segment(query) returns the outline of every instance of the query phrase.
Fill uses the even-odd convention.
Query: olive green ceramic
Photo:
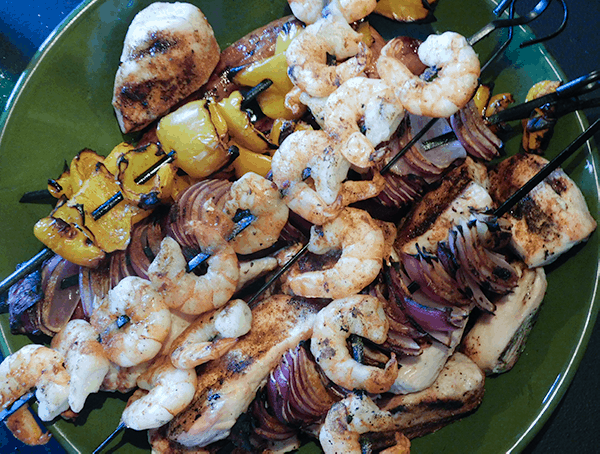
[[[80,150],[87,147],[106,155],[122,139],[110,104],[113,80],[127,27],[136,13],[151,1],[147,0],[98,0],[83,3],[55,32],[38,53],[17,86],[4,113],[0,149],[0,275],[7,276],[15,266],[41,250],[31,232],[36,220],[48,214],[49,206],[18,204],[23,192],[44,188],[47,179],[57,177],[70,159]],[[581,358],[598,310],[598,302],[595,292],[598,281],[598,237],[596,233],[588,243],[549,269],[549,287],[543,308],[523,355],[511,373],[487,380],[484,402],[475,414],[432,435],[413,441],[414,452],[459,453],[491,453],[522,449],[542,426],[566,390]],[[191,0],[201,8],[214,28],[219,44],[224,48],[248,32],[290,12],[284,0]],[[562,72],[540,45],[520,50],[517,44],[527,37],[527,30],[517,30],[514,42],[500,60],[482,77],[484,81],[496,80],[496,92],[509,91],[522,101],[529,87],[541,79],[563,77]],[[90,452],[117,426],[125,398],[106,394],[94,395],[81,418],[75,424],[59,420],[49,426],[68,452]],[[381,18],[372,21],[387,38],[395,34],[408,34],[423,37],[432,31],[454,30],[469,36],[493,18],[490,12],[494,5],[485,0],[442,0],[436,12],[437,21],[431,25],[399,26]],[[598,213],[598,161],[584,148],[564,167],[584,192],[592,213]],[[585,127],[585,120],[574,114],[560,121],[548,155],[556,154]],[[144,435],[127,431],[112,444],[125,452],[147,452],[149,448]],[[1,316],[2,349],[5,354],[32,340],[24,336],[11,336],[5,314]],[[504,34],[497,33],[475,47],[482,61],[486,60]],[[519,145],[519,136],[507,143],[507,153],[517,152]],[[317,451],[312,443],[303,452]]]

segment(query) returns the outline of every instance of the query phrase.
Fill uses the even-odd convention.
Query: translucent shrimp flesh
[[[148,276],[157,291],[164,295],[167,306],[187,314],[200,314],[222,306],[229,300],[235,291],[239,278],[239,268],[237,256],[232,246],[221,236],[217,230],[199,221],[189,221],[186,226],[196,237],[201,251],[211,255],[206,262],[208,266],[206,274],[198,276],[192,272],[187,272],[187,262],[180,246],[173,238],[167,237],[163,239],[158,253],[148,269]]]
[[[379,393],[388,391],[393,384],[398,374],[398,368],[396,359],[393,353],[383,369],[376,367],[362,364],[351,357],[346,341],[352,333],[366,338],[378,344],[382,343],[386,340],[389,327],[389,323],[380,300],[375,297],[367,295],[354,295],[333,301],[319,312],[315,321],[311,342],[311,352],[327,377],[335,383],[347,389],[360,389],[372,393]]]
[[[325,130],[337,140],[343,142],[340,151],[352,165],[362,168],[367,168],[371,166],[378,160],[375,147],[381,143],[390,139],[404,117],[404,109],[395,96],[392,88],[384,81],[380,79],[369,79],[362,77],[355,77],[345,82],[333,93],[328,97],[324,111]]]
[[[5,409],[17,399],[28,392],[33,388],[36,388],[35,396],[38,401],[38,416],[43,421],[50,421],[69,408],[69,388],[70,376],[64,366],[64,356],[51,348],[35,344],[30,344],[23,347],[19,350],[5,358],[0,365],[0,408]]]
[[[171,318],[169,310],[161,294],[155,291],[150,281],[134,276],[128,276],[120,281],[108,294],[92,314],[90,322],[93,327],[99,334],[102,345],[110,361],[122,367],[131,367],[154,358],[160,350],[170,331]]]
[[[105,377],[109,370],[110,363],[102,346],[98,341],[98,333],[87,321],[80,319],[73,319],[51,340],[51,347],[64,356],[66,369],[70,376],[69,405],[72,411],[78,413],[82,410],[88,395],[97,392],[102,384]]]
[[[237,299],[231,301],[221,308],[215,311],[203,314],[190,325],[173,343],[171,358],[172,364],[179,369],[189,369],[209,361],[220,357],[236,344],[237,339],[250,331],[252,319],[252,312],[243,300]]]
[[[346,207],[334,220],[319,226],[312,226],[308,250],[313,253],[321,255],[331,251],[341,250],[341,255],[333,267],[322,270],[305,272],[289,276],[284,284],[285,289],[296,295],[308,297],[341,298],[355,294],[371,283],[379,273],[382,266],[385,250],[385,237],[378,223],[374,221],[368,213],[359,209]]]
[[[136,430],[143,430],[160,427],[168,422],[176,415],[186,408],[193,398],[196,390],[197,376],[194,369],[183,370],[175,368],[170,362],[168,357],[162,357],[137,379],[137,384],[139,388],[149,391],[146,395],[136,400],[124,410],[121,420],[127,427]]]
[[[390,86],[395,87],[395,93],[399,100],[406,110],[412,114],[430,117],[449,117],[465,106],[472,97],[478,85],[478,78],[480,74],[480,62],[475,52],[464,37],[454,32],[446,32],[440,35],[431,35],[418,47],[418,56],[423,63],[438,70],[437,75],[430,83],[413,74],[406,66],[393,56],[394,39],[387,43],[377,61],[377,69],[379,74]]]
[[[289,210],[275,184],[255,173],[250,172],[245,174],[231,185],[228,201],[224,205],[223,211],[232,218],[240,211],[247,211],[256,218],[252,223],[230,240],[235,252],[241,254],[250,254],[272,246],[278,239],[281,232],[288,219]]]

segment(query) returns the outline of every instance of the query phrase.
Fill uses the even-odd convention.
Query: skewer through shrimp
[[[475,52],[464,37],[454,32],[446,32],[440,35],[430,35],[418,48],[418,57],[425,65],[439,69],[437,76],[430,83],[416,76],[402,63],[393,56],[394,39],[387,43],[382,50],[377,62],[377,69],[381,77],[392,87],[396,87],[395,92],[398,99],[405,109],[412,114],[430,117],[449,117],[465,106],[472,97],[477,87],[480,70],[480,62]]]
[[[36,388],[35,396],[39,403],[38,415],[42,421],[50,421],[69,408],[69,388],[70,376],[64,366],[64,356],[52,349],[38,344],[28,344],[4,359],[0,366],[0,408],[5,409],[13,402],[33,388]]]

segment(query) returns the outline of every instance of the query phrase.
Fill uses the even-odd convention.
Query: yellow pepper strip
[[[159,203],[167,201],[171,196],[171,192],[176,170],[175,166],[171,163],[167,163],[161,166],[153,177],[143,184],[137,182],[138,177],[165,157],[165,153],[155,144],[153,143],[143,147],[131,149],[120,157],[117,163],[118,167],[118,171],[116,175],[118,182],[125,199],[144,209],[152,209]]]
[[[105,256],[105,253],[98,247],[94,243],[89,233],[85,231],[82,226],[82,218],[81,214],[76,207],[67,207],[65,198],[52,212],[50,216],[43,218],[36,223],[34,227],[34,236],[47,247],[62,257],[71,262],[83,266],[95,268]]]
[[[99,164],[94,172],[86,181],[79,191],[67,202],[68,206],[76,207],[83,211],[83,226],[93,234],[95,244],[104,251],[108,253],[118,250],[124,250],[129,242],[131,225],[147,216],[152,212],[140,208],[124,201],[120,202],[107,213],[96,220],[92,214],[94,210],[103,204],[114,195],[119,192],[120,188],[113,176],[104,165]]]
[[[511,93],[501,93],[491,97],[485,111],[485,116],[489,117],[494,114],[498,112],[507,108],[511,104],[515,102],[514,98]]]
[[[176,153],[175,165],[194,178],[203,178],[213,173],[224,165],[228,159],[228,154],[223,144],[226,132],[226,123],[217,110],[209,108],[207,100],[200,100],[187,103],[175,111],[162,118],[158,125],[157,136],[164,150],[169,152],[173,149]]]
[[[239,91],[235,91],[229,97],[219,101],[216,105],[218,109],[228,126],[229,135],[238,143],[244,147],[256,152],[263,152],[269,149],[269,142],[265,136],[254,127],[246,112],[241,110],[242,96]]]
[[[272,159],[270,155],[256,153],[241,146],[236,144],[239,149],[239,156],[233,163],[236,178],[239,178],[246,173],[253,172],[264,177],[266,177],[271,169],[271,163]]]
[[[427,19],[430,13],[428,9],[424,7],[421,0],[379,0],[374,11],[376,13],[400,22],[413,22]],[[430,5],[434,5],[438,0],[427,0]]]
[[[83,183],[93,171],[97,163],[102,163],[104,158],[92,150],[84,149],[77,154],[71,162],[69,169],[63,172],[58,179],[52,179],[48,181],[48,190],[54,197],[59,198],[63,196],[70,198],[73,194],[77,192]]]
[[[522,144],[523,149],[527,152],[541,154],[547,149],[554,130],[552,121],[545,121],[546,114],[543,110],[536,108],[529,118],[522,120],[523,131]],[[544,80],[533,85],[528,92],[526,99],[527,102],[553,92],[561,85],[561,81]],[[540,128],[539,124],[546,125],[550,125],[546,128]]]
[[[483,117],[487,106],[490,100],[491,94],[491,87],[486,84],[480,84],[473,98],[474,103],[477,110],[481,115]]]

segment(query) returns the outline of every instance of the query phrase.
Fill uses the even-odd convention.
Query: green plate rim
[[[543,427],[565,394],[572,380],[583,357],[599,312],[600,300],[598,293],[600,278],[600,266],[596,271],[592,300],[587,310],[583,329],[578,334],[578,340],[574,347],[574,352],[562,375],[556,380],[546,396],[544,405],[537,410],[537,416],[521,435],[508,452],[520,452],[530,443]],[[0,143],[2,140],[8,123],[22,91],[26,88],[38,65],[45,55],[59,40],[65,30],[93,4],[107,0],[84,0],[67,15],[42,43],[23,72],[18,79],[9,96],[4,109],[0,117]],[[59,441],[62,446],[69,452],[81,452],[57,426],[51,425],[49,429]],[[543,54],[551,69],[564,80],[565,76],[557,62],[544,48]],[[5,355],[11,352],[7,336],[13,336],[0,325],[0,347]],[[577,112],[577,121],[582,131],[589,125],[585,115]],[[593,175],[595,175],[596,191],[600,195],[600,183],[597,166],[593,164]],[[590,154],[599,153],[593,140],[586,145]],[[480,0],[495,3],[494,0]]]

